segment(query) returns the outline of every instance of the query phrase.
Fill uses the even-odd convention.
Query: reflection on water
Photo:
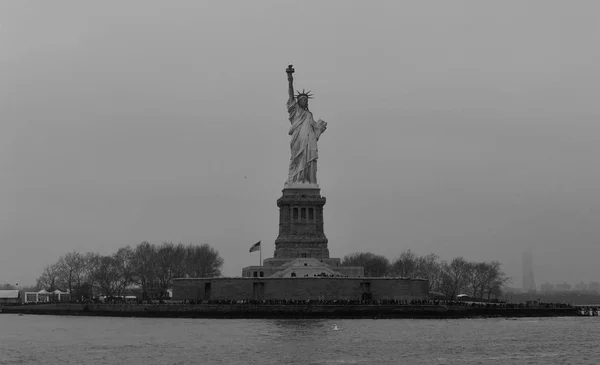
[[[292,320],[232,320],[86,317],[71,317],[0,314],[0,363],[17,364],[165,364],[426,364],[596,364],[600,354],[597,340],[600,336],[600,318],[575,318],[423,320],[398,319],[390,320],[336,320],[314,319]],[[340,331],[333,331],[334,324],[339,327]]]

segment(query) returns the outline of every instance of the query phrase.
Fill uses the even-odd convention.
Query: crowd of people
[[[426,299],[422,300],[392,299],[369,300],[351,299],[324,300],[314,299],[305,300],[287,299],[255,300],[249,299],[247,300],[199,300],[183,301],[184,304],[228,305],[338,305],[345,305],[406,306],[438,306],[490,308],[522,309],[525,308],[544,308],[548,309],[569,308],[575,308],[573,305],[561,303],[537,303],[533,304],[519,303],[493,302],[472,302],[456,300],[432,300]]]
[[[208,300],[191,300],[175,301],[167,299],[143,300],[133,297],[105,297],[101,298],[87,299],[80,300],[60,301],[64,303],[91,304],[135,304],[140,305],[155,304],[178,305],[184,304],[191,305],[298,305],[311,305],[320,306],[324,305],[341,306],[358,306],[362,305],[381,306],[438,306],[482,308],[515,309],[535,308],[552,309],[567,309],[580,308],[570,304],[562,303],[547,303],[534,301],[526,303],[509,303],[502,301],[489,302],[491,301],[481,302],[470,300],[421,299],[407,300],[409,299],[380,299],[376,300],[368,299],[309,299],[305,300],[297,299],[279,299],[257,300],[253,299],[225,300],[212,299]],[[29,305],[58,303],[58,301],[48,301],[35,303],[31,302],[22,304]],[[593,310],[598,311],[598,308],[592,306]]]

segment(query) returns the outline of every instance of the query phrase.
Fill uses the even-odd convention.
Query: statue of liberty
[[[294,97],[293,78],[294,69],[291,64],[286,70],[288,76],[289,88],[289,98],[287,104],[290,124],[289,133],[292,136],[290,141],[291,155],[288,178],[285,186],[300,184],[317,184],[317,180],[316,176],[318,153],[317,142],[320,136],[326,129],[327,123],[319,119],[316,123],[308,107],[308,100],[313,97],[310,92],[300,91]]]

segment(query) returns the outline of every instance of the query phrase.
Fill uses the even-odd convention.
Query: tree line
[[[365,276],[376,277],[400,277],[428,279],[431,294],[439,293],[452,298],[460,294],[465,294],[471,297],[488,299],[501,297],[504,286],[510,281],[501,268],[501,263],[497,261],[485,262],[470,262],[461,257],[454,258],[450,261],[441,261],[437,255],[433,254],[418,256],[410,250],[401,253],[397,258],[390,262],[386,257],[367,252],[349,254],[342,259],[342,266],[364,266]]]
[[[94,290],[105,296],[120,296],[125,291],[134,287],[141,289],[143,299],[162,298],[166,296],[167,290],[172,288],[173,278],[196,277],[211,277],[220,276],[223,260],[216,249],[207,244],[197,245],[188,245],[166,242],[159,245],[155,245],[145,241],[134,247],[129,246],[121,248],[115,253],[108,255],[103,255],[96,253],[81,253],[74,251],[61,256],[56,263],[46,266],[42,274],[37,280],[36,286],[38,290],[45,289],[49,291],[60,290],[68,290],[72,295],[72,299],[77,300],[91,297]]]
[[[110,255],[103,255],[96,253],[81,253],[74,251],[61,256],[56,263],[45,267],[42,274],[37,280],[36,290],[68,290],[76,300],[98,294],[106,296],[121,296],[126,291],[134,287],[141,289],[143,299],[164,298],[168,289],[172,288],[174,278],[195,277],[217,277],[221,275],[223,260],[216,249],[207,244],[197,245],[166,242],[159,245],[155,245],[145,241],[134,247],[127,246]],[[365,277],[398,277],[421,278],[429,280],[429,288],[432,295],[437,293],[453,298],[460,293],[479,298],[498,298],[509,280],[498,261],[484,262],[470,262],[459,256],[448,262],[440,260],[438,256],[434,254],[419,256],[407,249],[392,261],[385,257],[368,252],[354,253],[344,256],[341,264],[345,266],[363,266]]]

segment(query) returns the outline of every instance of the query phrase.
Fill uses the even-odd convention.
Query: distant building
[[[595,282],[590,282],[588,286],[588,290],[592,292],[600,293],[600,283],[593,281]]]
[[[558,284],[556,286],[556,291],[570,291],[571,289],[571,285],[565,282],[566,283]]]
[[[526,292],[536,291],[536,286],[534,278],[533,265],[533,255],[530,251],[528,252],[524,252],[522,258],[523,287],[523,291]]]
[[[511,293],[518,294],[522,293],[522,289],[521,288],[511,287],[507,287],[509,286],[505,287],[505,292],[507,293]]]
[[[23,299],[22,293],[18,290],[0,290],[0,305],[14,304],[18,304],[22,303]]]
[[[580,282],[580,283],[575,285],[575,290],[580,291],[586,291],[588,290],[588,286],[584,282]]]
[[[546,283],[541,285],[541,291],[544,292],[551,292],[555,290],[555,286],[554,285],[549,283]]]
[[[52,292],[49,292],[45,290],[42,290],[38,292],[25,292],[24,301],[28,303],[53,302],[62,302],[70,300],[70,294],[67,292],[61,292],[60,290],[56,290]]]

